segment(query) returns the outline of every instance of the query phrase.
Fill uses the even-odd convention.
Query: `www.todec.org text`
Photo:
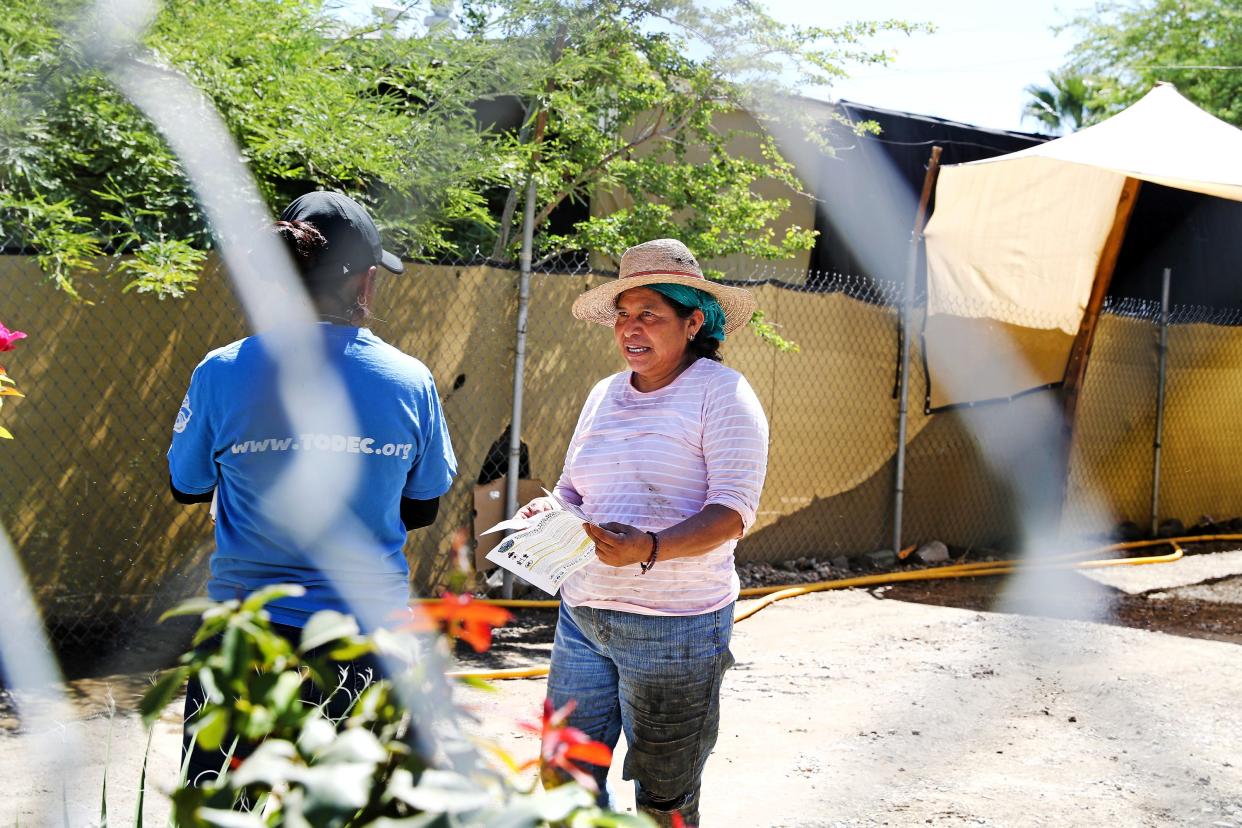
[[[325,451],[397,457],[408,459],[413,447],[412,443],[386,443],[378,445],[374,438],[353,435],[303,434],[295,437],[277,438],[269,438],[261,440],[249,440],[233,444],[231,450],[233,454],[258,453],[272,451],[280,452],[304,450]]]

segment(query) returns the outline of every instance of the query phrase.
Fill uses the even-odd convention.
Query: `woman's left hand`
[[[608,522],[597,526],[587,523],[583,525],[587,534],[595,543],[597,556],[600,561],[610,566],[619,567],[647,561],[650,556],[653,545],[652,539],[646,532],[635,527],[620,523]]]

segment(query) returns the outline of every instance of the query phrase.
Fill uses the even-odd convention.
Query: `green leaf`
[[[460,813],[480,810],[494,803],[493,795],[480,787],[468,778],[455,772],[433,769],[427,769],[421,776],[415,786],[412,775],[394,773],[388,789],[390,795],[409,805],[425,812],[446,813]]]
[[[266,738],[273,732],[276,722],[276,714],[265,704],[255,704],[250,706],[243,718],[241,732],[249,741],[257,741]]]
[[[100,828],[107,828],[108,824],[107,791],[108,768],[110,761],[112,731],[114,722],[114,715],[110,715],[108,733],[106,743],[101,793]]]
[[[526,828],[526,826],[569,825],[575,828],[582,824],[592,824],[586,820],[604,813],[595,806],[593,796],[577,785],[568,784],[549,791],[538,789],[528,795],[520,793],[509,796],[504,802],[503,813],[483,822],[488,825],[502,825],[506,828]],[[639,821],[643,828],[655,828],[651,821]]]
[[[255,668],[253,661],[254,649],[251,642],[237,625],[231,624],[224,629],[219,652],[220,661],[223,665],[222,672],[227,682],[239,679],[244,681],[249,672]]]
[[[318,765],[305,769],[300,776],[306,795],[308,816],[314,824],[318,821],[310,814],[320,810],[332,812],[349,811],[362,807],[368,801],[375,767],[370,763],[347,764]]]
[[[192,615],[202,615],[209,610],[218,606],[217,602],[205,597],[195,597],[186,600],[163,613],[157,620],[161,623],[169,618]]]
[[[300,706],[300,693],[303,682],[303,677],[298,671],[288,670],[279,674],[275,683],[267,695],[267,703],[278,716]]]
[[[419,653],[417,639],[412,635],[405,633],[400,633],[384,628],[379,628],[372,633],[370,637],[374,645],[374,651],[383,656],[393,658],[407,665],[415,663],[418,659]]]
[[[335,661],[352,661],[364,655],[375,652],[375,646],[371,640],[366,638],[360,638],[334,648],[328,651],[328,657]]]
[[[645,815],[614,812],[606,812],[600,811],[595,813],[587,812],[581,812],[574,815],[570,824],[576,828],[583,826],[593,826],[597,828],[656,828],[656,824]]]
[[[323,610],[312,615],[303,629],[301,640],[298,650],[303,653],[337,640],[348,638],[359,634],[360,630],[356,620],[351,616],[330,610]]]
[[[219,708],[207,708],[195,721],[191,728],[197,737],[199,747],[208,751],[213,751],[219,748],[228,732],[229,716],[226,710]]]
[[[140,773],[134,820],[134,828],[143,828],[144,822],[144,813],[145,789],[148,763],[155,729],[151,728],[148,732],[148,737],[143,757]]]
[[[304,723],[298,735],[297,744],[299,751],[304,755],[313,759],[321,751],[331,744],[336,737],[336,731],[334,726],[319,715],[313,715]]]
[[[220,705],[224,704],[225,698],[216,681],[214,672],[210,667],[204,666],[198,670],[196,675],[209,702],[213,704]]]
[[[343,731],[325,748],[318,752],[317,765],[340,763],[370,763],[375,764],[385,761],[389,755],[375,735],[363,728],[353,727]]]
[[[228,622],[228,611],[220,607],[215,607],[203,613],[203,621],[192,639],[192,646],[196,647],[218,635],[224,630]]]
[[[445,826],[449,825],[443,814],[429,813],[410,817],[400,818],[381,817],[368,824],[372,828],[434,828],[440,828],[437,824]]]
[[[228,749],[225,751],[218,770],[218,781],[225,781],[231,769],[233,760],[240,741],[240,737],[234,736],[230,742]]]
[[[193,757],[193,752],[197,745],[197,734],[191,733],[189,743],[185,750],[179,770],[176,795],[174,794],[174,800],[176,800],[176,796],[186,790],[188,778],[190,761]]]
[[[577,809],[594,807],[595,802],[593,794],[577,784],[565,784],[539,795],[530,797],[540,817],[550,822],[561,822]]]
[[[510,773],[515,774],[521,773],[522,767],[510,754],[510,753],[498,744],[488,741],[484,741],[481,746],[488,753],[496,758]]]
[[[162,712],[171,702],[173,698],[185,683],[190,673],[190,667],[182,666],[165,672],[155,684],[145,692],[139,704],[139,710],[145,726],[151,727]]]
[[[203,807],[198,809],[194,814],[207,825],[219,828],[266,828],[263,820],[257,815],[253,813]]]
[[[250,638],[254,645],[258,647],[263,664],[276,667],[282,669],[288,665],[288,660],[293,651],[292,644],[265,624],[243,623],[239,625]]]
[[[173,812],[169,818],[169,828],[176,826],[183,828],[200,828],[203,824],[198,812],[207,798],[208,789],[197,787],[191,784],[185,784],[184,779],[180,786],[170,793],[173,804]],[[183,778],[186,773],[183,768]],[[65,826],[70,825],[66,821]]]
[[[295,584],[277,584],[264,587],[248,596],[241,605],[241,611],[253,613],[261,609],[268,603],[274,600],[287,597],[302,597],[305,593],[305,588]]]
[[[256,749],[230,776],[233,785],[239,788],[261,783],[270,788],[274,788],[295,777],[302,767],[294,761],[297,756],[297,750],[290,742],[278,739],[269,739],[260,744]]]
[[[499,688],[486,680],[473,676],[467,675],[458,677],[458,682],[463,685],[475,689],[491,693],[499,692]]]

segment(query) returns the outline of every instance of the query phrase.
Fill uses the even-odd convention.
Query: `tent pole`
[[[511,422],[506,488],[505,519],[511,518],[516,513],[520,465],[521,431],[523,405],[524,373],[533,240],[533,230],[536,194],[533,175],[528,182],[524,211],[523,231],[520,255],[519,297]],[[513,598],[514,574],[506,569],[503,574],[502,595],[505,599]]]
[[[1110,285],[1131,215],[1138,198],[1141,183],[1138,179],[1126,177],[1116,207],[1113,224],[1107,237],[1097,264],[1091,292],[1079,330],[1071,348],[1061,389],[1062,418],[1059,478],[1061,482],[1060,506],[1062,510],[1069,491],[1069,474],[1077,407],[1100,313]]]
[[[1107,237],[1096,268],[1092,290],[1079,330],[1071,349],[1062,386],[1062,406],[1065,417],[1065,428],[1067,436],[1071,436],[1079,397],[1101,309],[1109,288],[1130,218],[1139,193],[1140,180],[1127,177],[1123,186],[1116,209],[1112,227]]]
[[[920,246],[922,241],[927,210],[938,174],[942,148],[933,145],[911,235],[908,262],[900,320],[901,341],[900,346],[900,365],[898,391],[898,429],[893,498],[893,525],[892,550],[899,554],[902,547],[902,528],[908,407],[910,348],[910,325],[914,295]]]
[[[1158,527],[1161,460],[1167,374],[1169,303],[1171,269],[1167,267],[1163,270],[1162,280],[1160,332],[1158,351],[1158,378],[1155,427],[1153,443],[1153,470],[1151,512],[1151,536],[1155,538]]]

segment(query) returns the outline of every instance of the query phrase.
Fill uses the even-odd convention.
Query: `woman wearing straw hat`
[[[719,343],[750,320],[755,304],[751,292],[706,280],[691,252],[679,241],[662,239],[629,248],[621,258],[619,278],[581,295],[571,308],[575,318],[612,326],[617,346],[629,369],[598,382],[583,408],[554,494],[580,507],[593,521],[585,528],[595,543],[597,559],[565,580],[547,692],[556,707],[576,702],[569,724],[612,747],[626,733],[625,779],[634,779],[638,808],[662,825],[671,825],[676,812],[687,825],[698,825],[701,773],[718,734],[720,679],[733,661],[728,645],[739,584],[732,556],[737,541],[753,522],[766,470],[768,427],[760,402],[743,376],[720,363]],[[556,506],[542,497],[524,507],[525,516]],[[599,768],[596,775],[602,791],[608,768]]]

